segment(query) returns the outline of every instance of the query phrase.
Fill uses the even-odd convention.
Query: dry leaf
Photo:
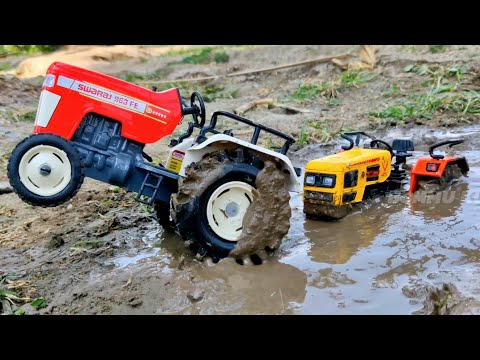
[[[367,68],[372,69],[376,66],[377,60],[375,54],[375,47],[372,45],[361,45],[358,54],[362,62]]]

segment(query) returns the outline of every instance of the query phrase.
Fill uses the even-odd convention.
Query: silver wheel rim
[[[26,152],[21,159],[19,166],[19,172],[20,180],[25,187],[31,192],[37,195],[46,197],[56,195],[65,189],[70,182],[71,178],[71,164],[66,153],[56,147],[45,145],[37,145]]]
[[[207,217],[208,223],[212,230],[220,237],[226,240],[236,242],[242,233],[242,225],[245,214],[253,200],[253,187],[245,182],[237,181],[234,181],[223,184],[214,191],[207,202]]]

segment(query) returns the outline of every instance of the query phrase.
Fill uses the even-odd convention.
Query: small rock
[[[39,313],[37,309],[36,309],[30,304],[25,304],[19,307],[25,311],[25,315],[34,315]]]
[[[72,294],[74,298],[75,299],[79,299],[87,296],[88,294],[85,292],[81,292],[79,293],[74,293]]]
[[[141,305],[142,305],[143,301],[141,299],[137,298],[133,298],[128,302],[128,306],[129,305],[133,307],[137,307]]]
[[[184,269],[185,259],[184,255],[182,255],[179,260],[179,262],[177,266],[177,269],[182,270]]]
[[[64,245],[65,242],[62,236],[57,234],[54,234],[49,242],[48,241],[47,248],[52,249],[58,248]]]
[[[72,210],[73,209],[73,205],[71,204],[69,204],[66,209],[68,211]]]
[[[5,194],[12,193],[13,191],[13,189],[8,182],[0,182],[0,195]]]
[[[204,296],[204,292],[200,290],[195,290],[193,291],[192,291],[187,294],[187,298],[193,303],[194,303],[198,302],[202,300]]]

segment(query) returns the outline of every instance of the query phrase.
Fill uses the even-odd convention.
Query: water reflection
[[[201,313],[206,314],[220,314],[224,313],[237,314],[286,314],[291,313],[303,304],[306,295],[307,275],[296,267],[282,263],[274,258],[259,266],[240,266],[232,259],[224,259],[214,266],[193,268],[192,273],[195,277],[201,279],[209,284],[208,291]]]
[[[305,235],[311,242],[311,247],[308,254],[313,261],[322,263],[337,264],[344,264],[348,262],[353,255],[357,253],[359,249],[369,247],[377,236],[385,232],[388,228],[387,224],[391,215],[402,210],[406,206],[404,203],[388,204],[383,196],[363,204],[357,209],[357,211],[338,221],[327,221],[305,220],[304,227]]]
[[[439,192],[436,194],[426,195],[420,191],[414,194],[410,199],[410,209],[412,214],[434,220],[438,220],[445,217],[456,216],[463,203],[466,200],[469,188],[468,183],[462,181],[452,185],[449,189]]]

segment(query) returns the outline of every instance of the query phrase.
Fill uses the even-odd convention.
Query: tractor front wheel
[[[84,181],[84,172],[82,159],[77,149],[70,143],[62,137],[51,134],[35,134],[25,139],[16,146],[11,155],[7,168],[8,178],[14,190],[22,200],[32,205],[46,207],[59,205],[67,201],[77,193]]]

